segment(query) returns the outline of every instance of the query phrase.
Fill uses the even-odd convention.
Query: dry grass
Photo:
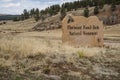
[[[67,62],[73,62],[74,64],[74,60],[76,57],[74,56],[80,57],[78,56],[87,57],[85,56],[89,57],[97,55],[99,55],[99,53],[105,53],[105,49],[103,48],[88,48],[86,47],[82,48],[84,47],[77,48],[65,45],[62,44],[61,40],[56,40],[61,38],[61,34],[62,34],[61,30],[54,30],[52,31],[35,32],[26,32],[15,35],[16,36],[4,35],[4,38],[2,34],[0,35],[3,37],[0,37],[0,64],[3,65],[12,65],[14,63],[14,59],[21,58],[23,58],[31,56],[36,56],[40,54],[44,54],[45,55],[49,58],[49,56],[57,55],[56,56],[58,57],[56,61],[55,59],[56,62],[61,61],[60,57],[61,55],[64,56]],[[119,47],[119,44],[118,46],[115,44],[114,46],[111,42],[111,45],[110,44],[106,44],[112,46]],[[113,31],[111,30],[112,28],[106,30],[106,31],[108,30]],[[9,57],[10,58],[6,60],[7,57]],[[109,33],[106,32],[107,36]],[[119,26],[115,27],[113,28],[119,28],[117,27]],[[18,27],[17,25],[16,29]],[[11,22],[10,24],[12,25]],[[22,28],[24,29],[23,26]],[[44,37],[46,38],[41,38]],[[14,26],[15,28],[15,25]],[[7,29],[7,26],[6,27]]]
[[[29,54],[32,54],[33,52],[33,48],[31,44],[28,43],[31,42],[29,43],[33,42],[29,40],[28,42],[27,39],[22,40],[24,39],[20,39],[12,37],[6,37],[8,38],[5,37],[1,39],[0,40],[0,45],[1,43],[0,48],[1,52],[5,54],[10,54],[14,56],[18,56],[17,55],[21,56],[25,56]]]
[[[27,20],[15,22],[11,21],[6,21],[8,22],[4,25],[0,25],[0,30],[11,31],[26,31],[33,28],[36,24],[37,23],[33,20],[35,19],[29,19]]]
[[[92,56],[99,52],[102,49],[100,48],[76,48],[68,46],[62,45],[62,42],[61,41],[45,40],[33,38],[22,37],[6,36],[4,38],[3,36],[0,40],[0,53],[4,55],[7,54],[13,56],[26,57],[31,55],[32,56],[38,55],[40,53],[46,54],[47,53],[56,53],[67,54],[67,55],[71,53],[77,53],[79,51],[84,51],[84,55],[88,56]]]
[[[7,66],[8,67],[13,71],[23,74],[28,71],[30,71],[32,73],[42,73],[42,70],[47,69],[46,67],[43,67],[48,65],[48,68],[53,69],[51,68],[49,63],[56,63],[58,64],[65,61],[68,63],[73,63],[74,65],[78,64],[76,63],[76,59],[78,59],[86,57],[90,57],[95,55],[99,55],[99,54],[104,52],[105,50],[101,48],[76,48],[69,46],[63,45],[61,41],[57,40],[53,40],[41,39],[26,37],[10,36],[0,37],[0,66],[5,67]],[[34,71],[37,67],[41,67],[41,69],[39,70]],[[79,54],[78,52],[82,52],[82,55],[81,53]],[[29,61],[29,57],[31,58]]]
[[[49,69],[51,73],[51,74],[55,74],[60,73],[60,74],[62,73],[58,71],[63,71],[62,74],[64,73],[64,69],[69,69],[68,71],[72,72],[69,74],[72,75],[76,75],[80,76],[81,73],[86,71],[88,72],[87,67],[89,69],[92,65],[94,68],[93,64],[101,64],[102,62],[106,65],[106,62],[104,62],[106,60],[109,65],[112,64],[110,63],[115,63],[114,61],[119,61],[119,55],[111,56],[112,54],[118,52],[119,54],[118,50],[120,50],[120,44],[116,43],[106,43],[106,45],[110,45],[110,48],[112,47],[115,48],[112,53],[111,50],[112,49],[99,48],[95,48],[97,47],[91,48],[83,47],[77,48],[65,45],[62,44],[61,38],[61,34],[62,34],[61,30],[49,30],[51,31],[35,32],[25,32],[16,34],[12,36],[11,37],[9,33],[4,34],[0,33],[0,67],[9,67],[9,69],[13,71],[21,74],[25,74],[25,75],[30,72],[31,73],[36,73],[35,76],[36,78],[36,74],[46,73],[47,70],[49,74]],[[112,31],[112,28],[105,30],[106,37],[110,38],[111,37],[113,38],[115,36],[111,36],[112,33],[111,34],[107,33]],[[76,67],[78,70],[74,70],[76,71],[72,70]],[[12,26],[17,28],[19,26]],[[116,67],[117,63],[115,65],[115,69],[117,69]],[[119,38],[120,37],[115,37],[115,39]],[[109,56],[107,55],[111,52],[111,53]],[[114,59],[113,62],[111,62],[111,60]],[[6,30],[7,28],[9,26],[6,26]],[[114,27],[117,29],[119,27]],[[99,55],[102,53],[103,53],[103,55]],[[23,28],[24,31],[24,29],[22,26],[21,29]],[[116,32],[114,35],[116,36]],[[110,62],[109,64],[108,59]],[[117,34],[118,36],[120,35],[118,34]],[[78,71],[79,69],[81,70],[79,71]],[[29,77],[28,75],[27,79]],[[83,70],[86,69],[85,71]],[[100,61],[99,59],[100,57]]]
[[[111,36],[115,36],[115,35],[119,36],[120,32],[120,24],[116,24],[118,25],[105,26],[105,32],[104,30],[105,35]]]

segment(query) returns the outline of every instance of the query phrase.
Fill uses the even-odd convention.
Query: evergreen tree
[[[30,10],[30,16],[33,17],[34,17],[35,13],[35,9],[34,8]]]
[[[94,9],[94,13],[95,15],[99,13],[99,9],[97,5]]]
[[[23,21],[25,18],[24,19],[24,14],[21,14],[20,19],[21,20]]]
[[[29,17],[29,11],[28,13],[27,9],[24,9],[23,13],[24,17],[24,19],[28,19]]]
[[[112,0],[105,0],[105,3],[108,4],[112,4]]]
[[[55,5],[50,6],[46,8],[43,10],[39,11],[39,8],[37,12],[34,8],[29,11],[28,11],[25,9],[23,13],[24,14],[20,16],[22,17],[21,20],[28,19],[30,17],[35,17],[36,22],[37,21],[41,18],[42,18],[42,15],[45,19],[47,16],[52,16],[57,14],[59,11],[61,14],[61,19],[63,19],[66,14],[66,11],[77,10],[79,8],[83,8],[90,6],[90,7],[95,6],[96,6],[94,9],[94,14],[98,14],[99,12],[99,8],[102,9],[105,4],[112,4],[111,9],[113,11],[115,11],[116,7],[115,5],[118,4],[120,4],[120,0],[77,0],[79,1],[69,2],[63,3],[61,6],[57,4]],[[89,12],[88,8],[86,8],[84,11],[84,16],[88,17],[89,16]]]
[[[63,20],[63,19],[66,15],[66,13],[65,8],[62,8],[60,12],[61,14],[61,20]]]
[[[87,17],[89,17],[89,9],[87,8],[85,8],[84,12],[84,16]]]
[[[34,15],[35,21],[38,21],[40,18],[39,9],[37,8],[35,12],[35,17]]]
[[[111,6],[111,10],[114,11],[115,11],[116,7],[113,3]]]
[[[99,4],[98,2],[99,6],[99,8],[102,9],[103,8],[105,4],[105,0],[99,0]]]
[[[98,0],[92,0],[93,7],[94,6],[98,6]]]

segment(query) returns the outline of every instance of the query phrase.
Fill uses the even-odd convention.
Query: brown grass
[[[56,40],[57,41],[49,40],[42,40],[34,38],[20,37],[8,36],[4,36],[6,37],[2,37],[0,40],[0,53],[3,54],[8,54],[12,56],[26,57],[31,55],[35,56],[33,55],[38,55],[40,53],[45,53],[43,54],[50,53],[59,53],[64,54],[77,53],[79,51],[84,51],[84,54],[87,56],[91,56],[97,53],[102,49],[98,48],[76,48],[64,45],[63,46],[61,42]]]
[[[33,20],[35,19],[27,19],[27,20],[15,22],[11,21],[6,21],[6,24],[2,25],[0,25],[0,30],[11,31],[26,31],[32,29],[37,23]]]

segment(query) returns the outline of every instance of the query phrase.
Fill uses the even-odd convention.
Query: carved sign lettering
[[[68,44],[74,46],[80,46],[78,47],[82,46],[93,47],[99,46],[103,46],[103,23],[100,21],[99,20],[96,16],[92,16],[88,18],[86,18],[82,16],[76,16],[71,15],[67,16],[63,19],[62,24],[62,32],[63,32],[62,36],[62,40],[64,44]]]

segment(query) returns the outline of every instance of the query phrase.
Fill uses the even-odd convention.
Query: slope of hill
[[[12,21],[6,21],[6,24],[0,25],[0,30],[3,31],[28,31],[32,29],[37,23],[38,22],[34,21],[34,19],[30,18],[32,19],[26,19],[28,20],[14,22]]]
[[[92,16],[96,16],[101,20],[103,21],[104,25],[112,25],[119,24],[120,22],[120,5],[116,5],[116,10],[115,11],[111,11],[111,5],[103,5],[105,6],[101,9],[99,9],[99,13],[96,15],[94,15],[94,8],[96,7],[89,7],[89,15]],[[44,30],[48,29],[47,30],[51,29],[62,28],[58,26],[62,25],[61,24],[60,16],[61,18],[60,13],[58,13],[58,14],[51,17],[44,18],[46,19],[43,21],[40,20],[38,23],[33,29],[39,31]],[[81,8],[79,9],[66,12],[66,15],[71,14],[77,16],[84,16],[84,8]]]

